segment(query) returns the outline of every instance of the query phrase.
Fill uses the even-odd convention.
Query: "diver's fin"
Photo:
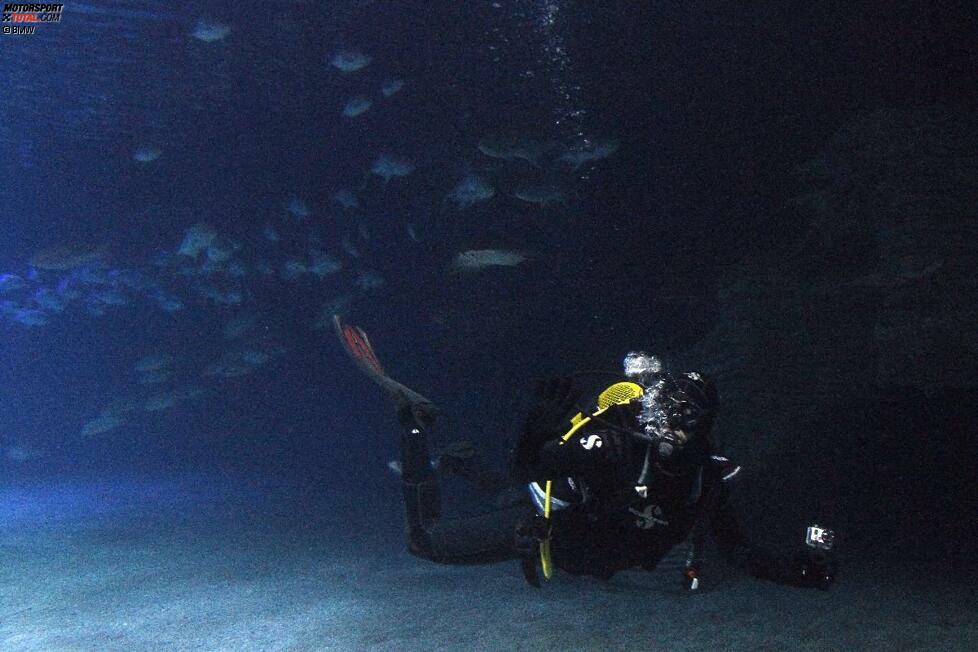
[[[339,315],[334,315],[333,318],[337,331],[346,351],[363,371],[372,377],[376,375],[384,376],[384,371],[365,332],[357,326],[345,324]]]
[[[438,408],[428,399],[386,375],[365,332],[357,326],[344,323],[340,315],[334,315],[333,319],[337,334],[347,353],[360,369],[391,396],[399,413],[403,416],[409,416],[426,425],[432,421],[438,413]],[[404,413],[410,411],[409,415]]]

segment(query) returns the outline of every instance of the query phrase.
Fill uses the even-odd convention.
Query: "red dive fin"
[[[428,399],[386,375],[365,332],[357,326],[344,323],[340,315],[334,315],[333,319],[337,334],[347,353],[362,371],[388,393],[394,401],[398,411],[409,406],[415,418],[429,424],[438,412],[436,406]]]
[[[365,332],[357,326],[343,323],[339,315],[334,315],[334,322],[339,336],[347,352],[358,365],[366,365],[373,373],[384,375],[383,369]]]

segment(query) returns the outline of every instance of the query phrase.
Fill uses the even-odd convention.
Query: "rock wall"
[[[872,538],[866,522],[886,519],[888,514],[924,509],[932,494],[939,495],[976,436],[967,424],[941,420],[947,396],[978,396],[978,182],[978,115],[938,106],[909,110],[882,110],[854,117],[828,142],[818,156],[798,169],[806,191],[791,201],[776,219],[796,221],[796,234],[769,250],[742,259],[718,283],[719,319],[712,333],[683,356],[684,365],[714,373],[719,383],[723,409],[717,428],[729,454],[746,462],[753,481],[750,502],[765,520],[764,502],[776,498],[782,506],[764,527],[780,527],[786,504],[798,519],[816,517],[836,519]],[[907,519],[890,518],[892,530],[905,529]],[[906,483],[932,483],[914,494]]]
[[[839,291],[862,293],[875,317],[873,367],[877,385],[906,384],[928,391],[935,386],[978,387],[978,204],[978,119],[940,106],[912,111],[883,110],[853,119],[815,160],[805,167],[814,187],[814,194],[825,201],[829,210],[814,213],[823,228],[830,232],[842,224],[841,232],[861,231],[860,236],[871,238],[874,265],[864,274],[852,277]]]

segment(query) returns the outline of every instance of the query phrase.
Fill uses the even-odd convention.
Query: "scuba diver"
[[[538,382],[522,433],[512,452],[510,482],[524,486],[529,499],[501,506],[475,517],[441,519],[441,503],[436,468],[491,485],[484,474],[470,468],[471,449],[457,446],[433,462],[427,434],[439,412],[432,402],[386,375],[364,331],[333,316],[337,334],[356,365],[392,397],[400,425],[400,471],[407,524],[407,544],[410,554],[442,564],[486,564],[518,559],[528,583],[539,588],[541,574],[549,580],[555,570],[608,580],[618,571],[639,568],[652,571],[673,548],[682,545],[687,551],[681,577],[684,589],[700,590],[704,541],[712,534],[725,561],[753,576],[788,585],[826,589],[834,582],[836,565],[831,553],[835,533],[815,525],[807,529],[804,549],[788,559],[751,543],[740,525],[731,502],[729,484],[741,468],[717,453],[711,431],[718,401],[715,383],[698,373],[668,374],[656,357],[643,353],[628,353],[622,376],[600,394],[592,411],[579,408],[580,393],[571,377]]]

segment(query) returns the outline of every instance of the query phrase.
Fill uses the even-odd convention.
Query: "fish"
[[[227,275],[233,278],[244,278],[247,274],[247,268],[244,262],[237,260],[231,260],[228,264],[225,270]]]
[[[28,327],[37,327],[46,325],[49,322],[47,317],[41,310],[26,308],[12,309],[8,315],[13,321]]]
[[[523,201],[538,205],[544,208],[554,204],[565,203],[567,199],[562,189],[553,185],[525,185],[519,187],[514,190],[513,196]]]
[[[139,374],[137,378],[137,382],[142,385],[160,384],[167,381],[171,376],[170,370],[155,370]]]
[[[241,359],[249,364],[262,365],[275,358],[283,356],[287,353],[287,349],[283,346],[279,345],[268,345],[262,351],[250,350],[245,350],[241,352]]]
[[[349,234],[344,234],[341,239],[341,245],[348,255],[354,258],[360,258],[361,254],[360,252],[351,241]]]
[[[180,400],[186,400],[198,397],[204,394],[204,391],[201,387],[191,387],[174,390],[173,395]]]
[[[60,294],[48,288],[39,288],[33,296],[33,300],[40,308],[49,312],[55,312],[60,313],[67,307],[68,301]]]
[[[356,96],[349,99],[349,100],[342,111],[342,115],[345,117],[352,118],[360,116],[371,108],[372,104],[371,100],[362,96]]]
[[[404,87],[404,82],[399,79],[389,79],[384,81],[381,87],[381,91],[384,97],[390,97],[399,92]]]
[[[319,242],[313,242],[311,237],[310,247],[308,255],[308,261],[305,265],[306,271],[316,275],[321,278],[339,271],[343,266],[342,262],[336,257],[318,248]]]
[[[264,276],[273,276],[275,273],[274,267],[272,265],[269,261],[262,259],[256,262],[255,266],[258,273]]]
[[[386,283],[386,281],[380,273],[368,270],[358,273],[355,283],[355,285],[360,289],[365,291],[382,288]]]
[[[360,71],[372,62],[372,57],[356,49],[345,49],[336,52],[330,59],[330,64],[339,70],[345,73],[350,73]]]
[[[198,285],[196,289],[200,296],[219,305],[239,305],[243,300],[243,295],[240,290],[234,289],[223,291],[210,285]]]
[[[184,256],[195,258],[202,252],[206,251],[217,236],[211,227],[204,223],[197,223],[186,230],[183,240],[177,252]]]
[[[456,255],[452,262],[452,268],[458,270],[476,270],[496,266],[504,266],[511,267],[516,266],[527,260],[527,256],[523,252],[495,249],[481,249],[464,251]]]
[[[240,337],[249,331],[253,329],[257,321],[257,317],[252,314],[246,314],[234,318],[227,322],[223,328],[223,334],[226,339],[235,339]]]
[[[117,269],[108,272],[107,277],[110,283],[117,286],[122,286],[134,290],[142,290],[147,287],[148,279],[142,275],[139,271],[131,269]]]
[[[312,212],[308,204],[305,200],[297,198],[292,198],[286,206],[286,210],[295,217],[301,220],[309,217],[312,213]]]
[[[210,242],[206,250],[208,262],[217,263],[223,263],[230,260],[234,252],[240,249],[241,245],[228,239],[219,237],[215,237]]]
[[[859,286],[880,289],[892,289],[913,284],[930,278],[944,266],[945,260],[942,258],[928,262],[922,261],[915,261],[908,259],[904,261],[904,269],[890,270],[886,272],[876,272],[856,278],[844,285]],[[913,268],[913,263],[916,263],[916,269]]]
[[[108,253],[108,244],[98,245],[70,245],[48,248],[37,253],[29,259],[29,264],[34,268],[47,271],[66,271],[84,267],[101,267],[107,265]]]
[[[381,154],[375,160],[371,168],[372,173],[384,179],[386,185],[393,177],[404,177],[410,175],[415,169],[414,164],[403,158],[387,154]]]
[[[44,457],[48,454],[42,449],[27,445],[19,444],[13,444],[2,447],[2,457],[12,462],[19,463],[24,463],[34,461]]]
[[[168,313],[172,314],[183,309],[184,303],[177,298],[160,292],[152,296],[161,310]]]
[[[128,297],[122,292],[113,288],[105,288],[93,292],[89,297],[89,301],[105,306],[116,306],[127,305],[129,301]]]
[[[134,366],[134,370],[139,373],[147,373],[165,370],[171,367],[175,360],[170,354],[164,353],[149,354],[139,359]]]
[[[134,151],[132,155],[133,160],[143,163],[149,163],[158,160],[162,155],[162,150],[157,147],[149,146],[141,146]]]
[[[290,281],[295,280],[308,271],[304,263],[295,259],[289,259],[284,264],[280,273],[281,280]]]
[[[539,168],[541,158],[556,146],[552,143],[543,143],[528,139],[521,139],[514,137],[486,136],[480,140],[477,146],[478,150],[486,156],[506,161],[523,160]]]
[[[406,224],[406,232],[410,239],[419,244],[421,241],[418,235],[415,226],[411,223]]]
[[[0,274],[0,294],[4,294],[18,291],[25,288],[27,286],[27,282],[21,277],[15,274],[5,273]]]
[[[83,288],[71,274],[65,276],[58,282],[57,291],[66,301],[72,301],[81,298],[83,294]]]
[[[89,267],[81,267],[70,272],[66,277],[79,286],[83,286],[94,287],[111,285],[111,279],[108,273],[105,269]]]
[[[163,393],[151,397],[146,400],[144,405],[144,409],[149,412],[162,411],[173,407],[177,405],[180,398],[172,393]]]
[[[342,189],[335,193],[333,198],[343,207],[349,209],[354,209],[359,207],[359,200],[352,190]]]
[[[447,199],[453,202],[461,209],[465,209],[475,204],[492,198],[495,194],[495,190],[486,178],[475,174],[469,174],[464,177],[447,196]]]
[[[321,279],[342,269],[342,263],[332,256],[321,251],[313,250],[310,254],[311,261],[307,268],[308,271],[316,275]]]
[[[273,357],[268,353],[263,351],[247,350],[241,352],[240,357],[242,362],[254,366],[261,366],[267,363]]]
[[[240,377],[252,373],[256,367],[264,365],[271,360],[274,354],[284,353],[284,349],[270,352],[251,349],[237,352],[227,352],[217,361],[208,365],[202,372],[202,376]]]
[[[204,392],[200,388],[192,387],[183,389],[174,389],[154,395],[147,399],[142,406],[144,410],[150,412],[162,411],[176,406],[182,401],[201,395]]]
[[[124,423],[123,419],[118,416],[112,415],[102,415],[86,423],[83,427],[80,433],[81,437],[85,438],[104,433],[109,432],[118,428]]]
[[[120,418],[124,415],[142,409],[144,403],[143,399],[136,397],[124,397],[114,400],[100,410],[100,416],[107,417],[116,417]]]
[[[216,362],[208,365],[202,370],[201,375],[205,377],[210,377],[219,376],[229,378],[239,377],[253,373],[254,367],[244,364],[234,364],[223,362]]]
[[[216,42],[225,38],[230,34],[230,27],[222,23],[200,19],[197,22],[191,34],[195,39],[208,43]]]
[[[559,157],[559,161],[571,165],[573,170],[577,170],[586,163],[605,159],[617,152],[620,142],[616,139],[584,139],[566,148]]]

